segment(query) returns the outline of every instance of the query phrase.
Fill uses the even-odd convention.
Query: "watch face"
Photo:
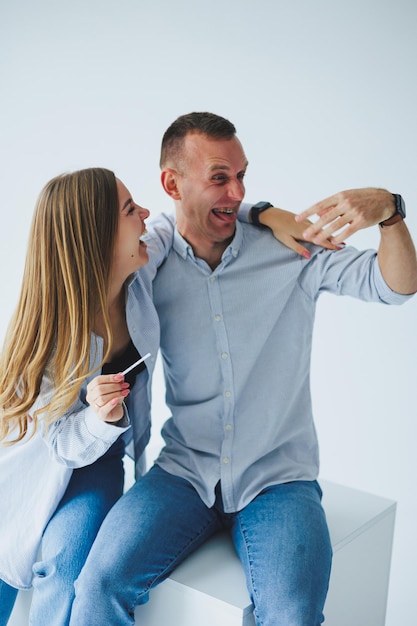
[[[406,218],[405,205],[404,201],[402,197],[402,196],[398,194],[394,194],[395,199],[396,211],[402,218]]]

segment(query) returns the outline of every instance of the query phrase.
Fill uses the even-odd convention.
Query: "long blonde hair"
[[[97,313],[102,310],[106,331],[104,339],[107,350],[103,357],[104,362],[112,337],[106,302],[111,264],[118,217],[118,197],[115,173],[102,168],[90,168],[56,177],[46,184],[38,199],[32,223],[20,296],[16,310],[9,326],[0,359],[0,441],[17,428],[16,436],[9,443],[20,441],[27,434],[29,420],[33,419],[36,430],[39,413],[44,412],[46,426],[56,420],[75,402],[81,386],[90,372],[91,338]],[[51,400],[29,417],[28,412],[39,395],[42,379],[47,367],[54,387],[54,394]]]

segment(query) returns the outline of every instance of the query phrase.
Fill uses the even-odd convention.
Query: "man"
[[[307,216],[319,211],[320,221],[307,229],[319,243],[330,237],[336,245],[359,227],[382,223],[378,254],[371,250],[359,252],[348,246],[334,252],[311,246],[304,259],[275,241],[271,232],[235,222],[243,194],[247,160],[232,123],[210,113],[195,113],[178,118],[164,134],[161,153],[162,185],[175,202],[177,227],[172,237],[170,220],[162,215],[147,244],[151,262],[147,268],[149,282],[164,257],[159,249],[172,238],[172,248],[153,282],[154,301],[159,313],[168,405],[173,415],[162,428],[166,444],[153,468],[116,504],[104,522],[78,581],[71,622],[72,626],[132,625],[135,606],[146,603],[150,589],[168,576],[175,566],[220,528],[228,528],[243,565],[257,625],[316,626],[321,623],[331,567],[331,547],[317,479],[319,468],[318,449],[310,399],[309,369],[315,302],[322,291],[355,296],[364,300],[400,304],[417,290],[417,263],[414,247],[404,221],[404,208],[400,197],[375,189],[342,193],[309,210]],[[253,209],[252,219],[270,221],[274,212],[262,203]],[[335,232],[345,226],[344,235]]]

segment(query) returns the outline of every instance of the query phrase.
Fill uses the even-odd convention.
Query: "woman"
[[[56,177],[45,186],[38,200],[33,220],[19,303],[7,333],[0,359],[0,538],[0,626],[6,624],[13,607],[18,588],[34,587],[30,623],[62,626],[68,622],[73,595],[73,586],[102,520],[123,490],[123,456],[127,442],[133,443],[137,476],[145,469],[141,456],[149,437],[149,390],[154,357],[124,376],[120,373],[148,351],[155,357],[158,346],[158,322],[151,298],[136,271],[148,261],[146,245],[141,241],[149,211],[134,203],[128,190],[110,170],[93,168]],[[136,304],[140,301],[142,314],[140,336],[135,325],[138,321]],[[41,536],[42,558],[36,563]],[[135,415],[134,428],[130,425],[129,413]]]

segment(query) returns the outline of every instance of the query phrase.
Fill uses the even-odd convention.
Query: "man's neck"
[[[227,241],[217,242],[204,240],[200,240],[195,237],[187,236],[179,231],[181,235],[192,248],[195,257],[204,260],[210,267],[213,271],[220,263],[224,252],[230,243],[231,240]]]
[[[196,258],[203,259],[213,271],[220,263],[224,252],[230,244],[233,239],[234,235],[227,239],[223,239],[219,240],[213,237],[207,236],[207,233],[202,232],[185,221],[183,221],[177,211],[177,228],[179,233],[183,238],[191,247]]]

